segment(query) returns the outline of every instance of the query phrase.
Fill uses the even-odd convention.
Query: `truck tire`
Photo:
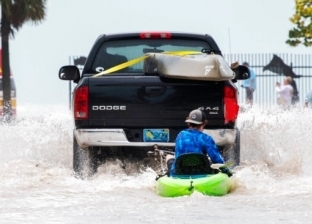
[[[74,135],[73,140],[73,168],[75,177],[79,178],[84,179],[91,176],[96,172],[97,168],[96,152],[94,151],[92,147],[83,148],[79,146],[75,137]]]
[[[226,163],[229,163],[231,168],[232,167],[239,166],[240,164],[240,133],[239,129],[236,129],[236,136],[234,144],[226,150],[224,152],[224,156]]]

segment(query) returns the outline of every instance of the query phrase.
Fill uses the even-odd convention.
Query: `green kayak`
[[[156,183],[156,190],[158,195],[165,197],[174,197],[187,195],[191,195],[195,191],[199,192],[205,195],[216,196],[221,196],[225,195],[230,192],[231,184],[231,180],[228,175],[220,172],[216,174],[198,175],[177,175],[172,177],[164,176],[159,178]]]

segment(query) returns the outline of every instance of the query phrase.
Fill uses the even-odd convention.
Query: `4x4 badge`
[[[218,111],[219,109],[219,107],[207,107],[209,106],[205,107],[204,106],[197,108],[201,110],[206,110],[210,111],[213,110]]]

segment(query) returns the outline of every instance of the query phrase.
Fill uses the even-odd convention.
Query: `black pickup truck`
[[[72,65],[62,66],[59,71],[59,78],[63,80],[71,80],[77,84],[73,93],[73,106],[72,112],[75,125],[73,135],[73,163],[74,171],[79,174],[85,171],[95,173],[99,164],[113,155],[121,159],[132,157],[144,158],[149,150],[153,150],[155,146],[170,151],[174,151],[175,139],[178,133],[183,129],[187,128],[185,120],[191,110],[199,108],[205,112],[209,121],[204,131],[212,136],[227,161],[231,160],[238,166],[240,161],[240,133],[236,126],[236,121],[239,106],[237,100],[238,90],[234,83],[239,79],[247,79],[250,71],[244,66],[239,66],[234,69],[235,79],[223,81],[205,81],[167,78],[154,73],[146,73],[144,61],[128,64],[126,63],[140,58],[148,53],[187,51],[207,52],[223,56],[212,36],[205,34],[162,32],[143,32],[141,33],[131,33],[104,35],[99,36],[88,55],[81,74],[78,68]],[[109,71],[107,74],[102,71]]]

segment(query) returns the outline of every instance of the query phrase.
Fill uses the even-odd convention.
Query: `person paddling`
[[[208,122],[205,113],[201,110],[197,109],[192,111],[191,111],[185,121],[188,125],[188,129],[182,130],[178,135],[175,142],[175,155],[166,155],[166,161],[169,173],[169,175],[175,175],[175,160],[181,155],[189,153],[201,153],[205,155],[209,156],[212,163],[218,163],[224,164],[224,159],[220,153],[215,142],[212,137],[202,131]],[[224,169],[229,176],[233,176],[231,172],[228,168],[223,168],[222,173]]]

